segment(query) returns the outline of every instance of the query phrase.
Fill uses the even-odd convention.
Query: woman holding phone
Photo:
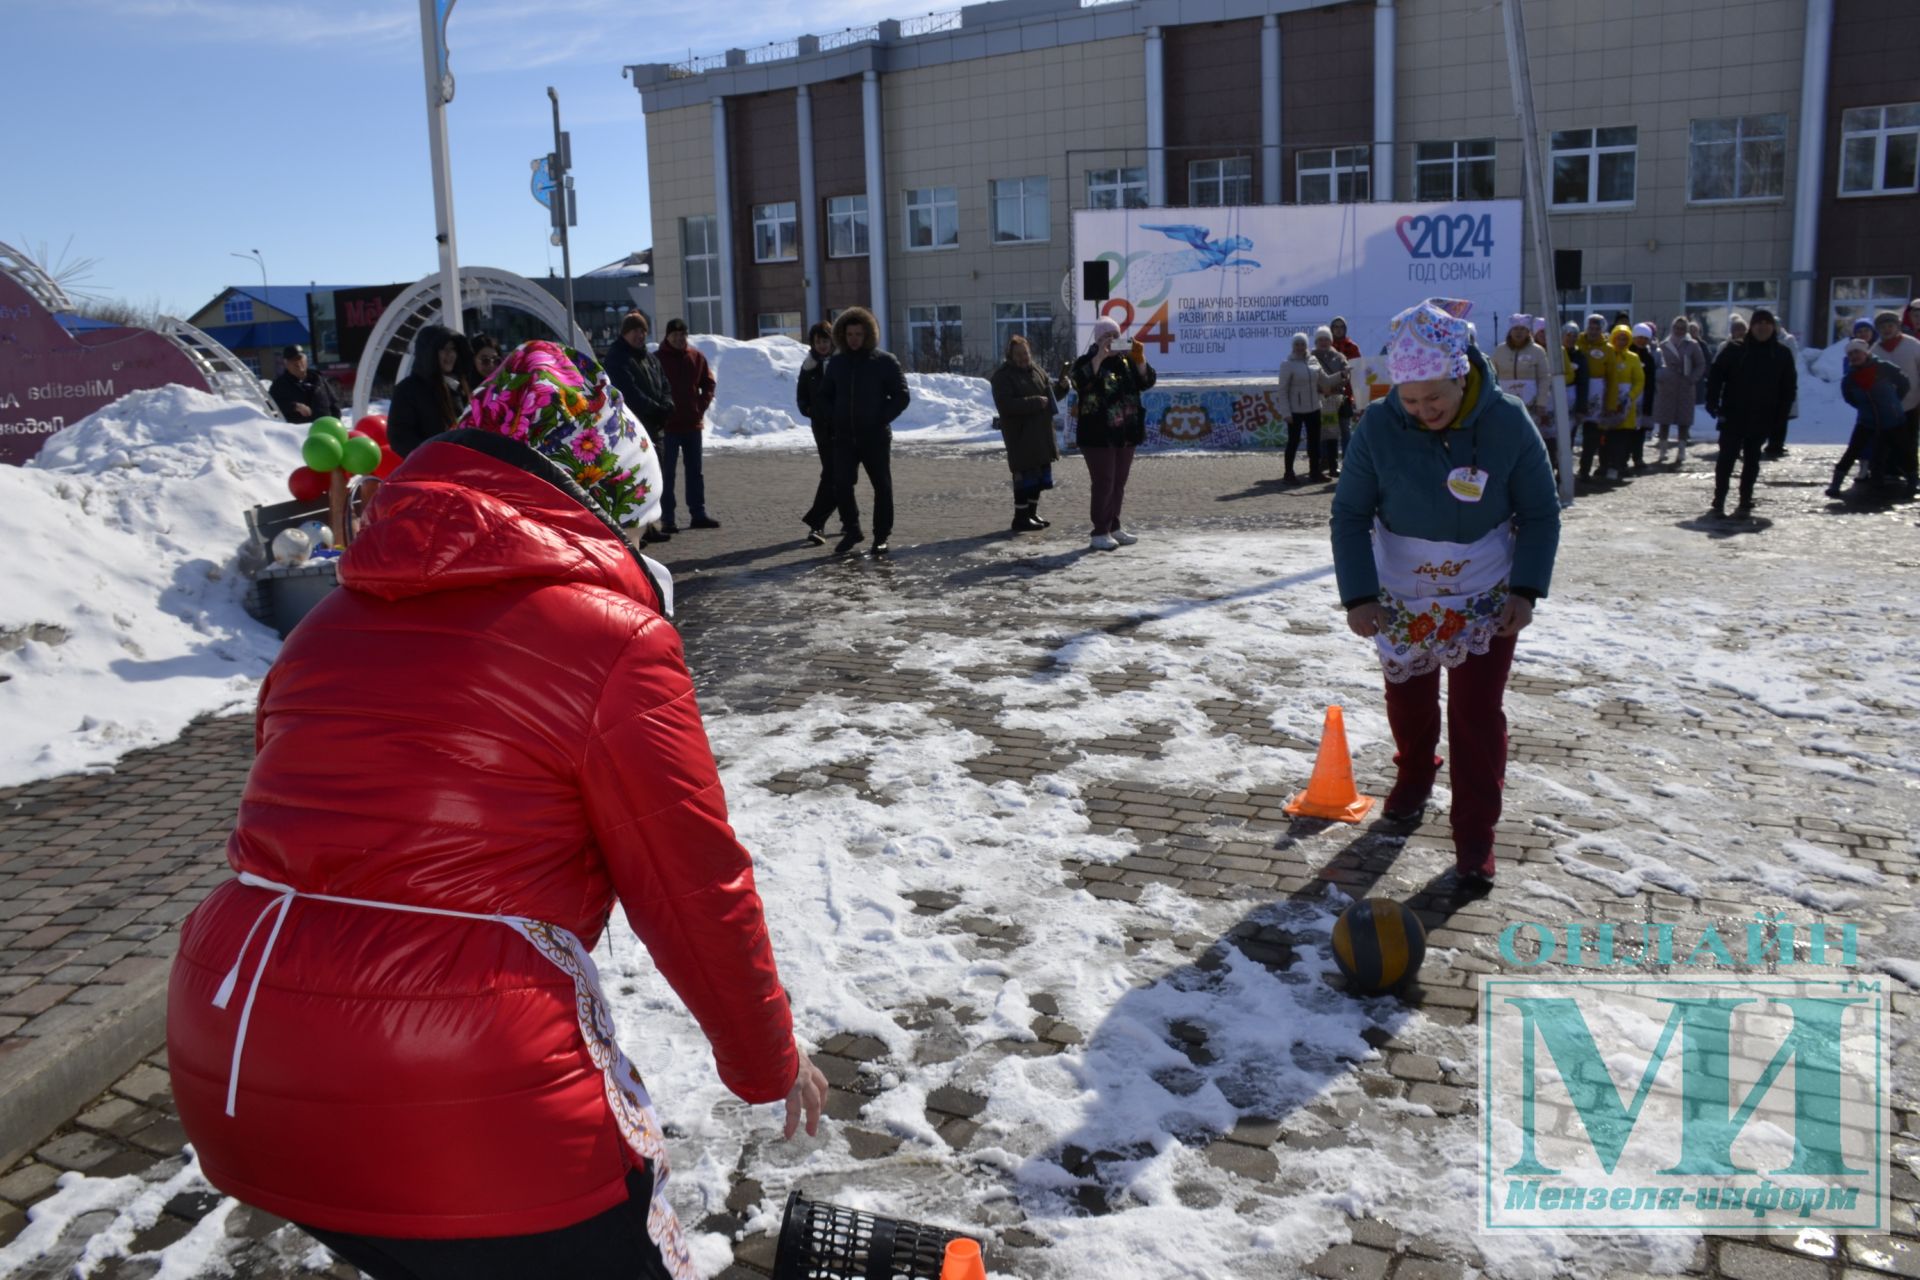
[[[1137,541],[1137,537],[1121,527],[1120,516],[1134,453],[1145,437],[1145,413],[1139,396],[1155,384],[1157,373],[1146,363],[1143,345],[1136,340],[1124,351],[1119,348],[1120,324],[1105,315],[1095,322],[1093,344],[1072,366],[1071,379],[1077,398],[1077,441],[1090,471],[1091,548],[1108,552]]]

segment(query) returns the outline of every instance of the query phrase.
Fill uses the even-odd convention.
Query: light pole
[[[262,302],[271,305],[268,299],[264,296],[268,288],[268,281],[267,270],[264,263],[264,259],[259,250],[254,249],[244,253],[231,250],[229,255],[256,261],[261,272],[263,293]]]

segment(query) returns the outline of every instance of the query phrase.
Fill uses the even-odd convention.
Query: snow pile
[[[50,438],[30,466],[0,468],[0,541],[10,549],[7,590],[0,598],[0,787],[76,770],[102,770],[129,750],[170,741],[198,714],[247,707],[280,644],[273,631],[247,616],[242,603],[247,583],[234,569],[248,507],[286,499],[285,478],[298,464],[302,430],[203,392],[171,386],[131,394]]]
[[[690,340],[707,358],[717,382],[716,398],[706,417],[708,442],[717,447],[814,448],[810,427],[796,405],[796,383],[808,349],[789,337],[777,336],[747,341],[703,334]],[[907,374],[912,404],[893,426],[902,444],[909,440],[954,443],[1000,439],[992,427],[993,409],[990,385],[984,379],[952,374]]]

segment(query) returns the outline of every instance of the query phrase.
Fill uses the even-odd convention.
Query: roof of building
[[[230,285],[221,291],[222,296],[229,292],[239,293],[304,321],[307,311],[308,295],[313,292],[327,292],[362,287],[358,285],[342,284],[323,285],[310,284],[306,285],[276,285],[272,286]]]
[[[585,277],[650,275],[652,270],[652,249],[648,248],[631,253],[620,259],[585,273]]]

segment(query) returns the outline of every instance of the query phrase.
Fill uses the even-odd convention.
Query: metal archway
[[[398,358],[397,378],[404,378],[409,370],[413,343],[419,332],[430,324],[441,323],[440,275],[436,272],[407,288],[387,306],[370,335],[356,372],[351,420],[356,421],[367,413],[374,379],[381,360],[390,354]],[[556,334],[569,334],[567,341],[580,350],[591,351],[589,336],[566,315],[564,304],[526,278],[504,269],[470,266],[459,269],[462,306],[487,312],[502,305],[531,314]]]
[[[209,391],[224,398],[249,403],[265,416],[277,419],[282,417],[254,372],[222,344],[194,326],[176,317],[161,315],[153,331],[176,348],[202,377]],[[78,305],[30,254],[0,241],[0,271],[17,284],[52,315],[78,311]]]

